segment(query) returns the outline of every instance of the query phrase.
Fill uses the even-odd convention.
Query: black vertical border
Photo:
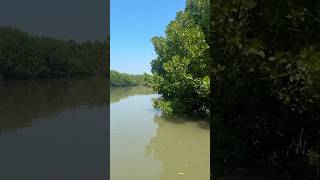
[[[107,128],[106,126],[107,132],[107,154],[107,158],[106,162],[107,166],[106,171],[107,176],[106,179],[109,180],[110,180],[110,139],[110,18],[110,0],[106,0],[107,2],[106,1],[107,6],[106,13],[107,18],[106,19],[107,22],[106,23],[107,43],[106,51],[107,71],[108,72],[107,75],[106,79],[107,81],[107,95],[108,107]]]

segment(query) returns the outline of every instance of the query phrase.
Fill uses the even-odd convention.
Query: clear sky
[[[152,59],[155,59],[156,55],[150,39],[154,36],[164,35],[165,28],[171,20],[175,18],[177,12],[183,10],[185,6],[185,0],[111,0],[110,3],[111,8],[110,17],[110,61],[111,69],[131,74],[140,74],[144,72],[150,73],[150,63]]]

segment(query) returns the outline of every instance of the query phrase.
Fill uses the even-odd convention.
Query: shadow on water
[[[12,132],[19,128],[27,127],[32,125],[32,121],[36,119],[44,119],[52,116],[56,113],[68,109],[72,109],[82,105],[89,106],[106,106],[108,101],[107,83],[105,79],[101,78],[89,78],[67,79],[37,80],[18,81],[4,82],[0,83],[0,133]]]
[[[210,129],[210,124],[208,120],[204,118],[200,119],[201,118],[191,118],[181,117],[167,118],[163,117],[160,115],[162,117],[158,117],[160,116],[158,114],[156,118],[161,118],[164,122],[165,121],[172,123],[181,124],[189,123],[193,123],[197,124],[197,127],[204,129]]]

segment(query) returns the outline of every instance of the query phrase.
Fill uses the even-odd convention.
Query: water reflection
[[[19,81],[2,83],[0,89],[0,148],[0,180],[36,180],[40,179],[49,180],[72,180],[105,179],[109,168],[107,167],[108,133],[109,102],[108,100],[109,94],[106,81],[103,79],[89,78],[81,79],[57,80]]]
[[[42,120],[52,116],[58,112],[68,109],[74,109],[79,106],[83,105],[90,106],[105,106],[108,102],[107,82],[103,79],[95,78],[83,78],[77,79],[68,80],[64,79],[46,80],[19,81],[3,82],[0,86],[0,133],[12,132],[19,128],[27,127],[32,125],[32,121],[37,120]]]
[[[111,99],[111,103],[115,103],[118,102],[123,99],[127,98],[131,96],[138,95],[144,95],[153,94],[154,92],[151,88],[143,86],[136,86],[132,87],[125,87],[127,88],[119,87],[111,87],[111,96],[110,94]]]

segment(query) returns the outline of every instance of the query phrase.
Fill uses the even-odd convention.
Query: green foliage
[[[56,39],[47,37],[35,37],[30,35],[15,28],[7,27],[0,27],[0,80],[30,79],[39,78],[65,77],[87,75],[106,74],[108,66],[106,59],[107,42],[94,42],[88,41],[83,43],[79,43],[72,40],[66,41]]]
[[[210,25],[210,0],[187,0],[186,3],[186,7],[185,11],[189,13],[191,16],[201,28],[203,32],[206,37],[206,41],[207,40],[209,39]]]
[[[237,143],[242,141],[242,145],[231,143],[219,155],[214,157],[216,162],[240,162],[249,158],[264,158],[274,165],[285,166],[289,164],[294,164],[298,166],[299,162],[306,157],[306,152],[302,148],[319,150],[320,104],[320,73],[320,22],[320,2],[312,0],[302,1],[291,0],[287,1],[269,0],[228,0],[220,1],[214,0],[212,6],[210,43],[212,50],[211,79],[213,104],[214,110],[212,114],[215,128],[213,139],[215,147],[223,147],[226,141],[236,138]],[[302,146],[297,145],[300,140],[306,144]]]
[[[313,169],[314,169],[314,176],[315,178],[319,179],[320,175],[320,156],[318,152],[312,149],[310,149],[307,154],[308,162]]]
[[[157,37],[151,38],[158,56],[159,57],[151,62],[152,70],[153,75],[149,79],[149,85],[162,95],[162,98],[155,102],[155,107],[162,110],[167,116],[184,115],[206,115],[208,111],[209,91],[209,76],[208,61],[209,57],[208,50],[208,46],[206,42],[206,37],[203,30],[207,27],[202,27],[208,19],[204,18],[201,18],[199,22],[195,17],[203,17],[195,12],[200,8],[205,9],[204,13],[208,11],[209,6],[204,6],[204,4],[208,4],[209,1],[201,1],[197,4],[198,1],[188,1],[186,10],[182,12],[178,12],[175,20],[174,20],[167,26],[165,37]]]
[[[112,70],[110,72],[110,81],[111,79],[110,85],[114,87],[134,86],[142,85],[146,85],[145,80],[145,76],[143,75],[133,75],[124,73],[120,73],[116,71]]]

